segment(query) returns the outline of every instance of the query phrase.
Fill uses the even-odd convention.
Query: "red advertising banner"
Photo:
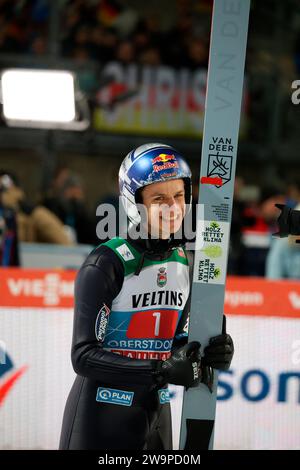
[[[75,271],[53,270],[22,269],[14,268],[2,268],[0,271],[0,305],[3,307],[13,306],[11,307],[40,307],[71,308],[73,305],[74,287]]]
[[[267,280],[262,278],[238,277],[228,277],[226,285],[225,302],[224,314],[229,314],[259,316],[282,317],[295,318],[300,318],[300,282],[284,280],[276,281]]]
[[[73,303],[75,271],[7,268],[0,268],[0,305],[4,307],[49,307],[72,308]],[[226,285],[225,304],[225,314],[277,317],[300,318],[300,282],[284,280],[280,281],[272,281],[261,278],[237,277],[228,277]]]

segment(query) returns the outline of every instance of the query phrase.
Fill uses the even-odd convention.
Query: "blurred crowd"
[[[41,55],[47,52],[48,23],[49,15],[49,11],[47,2],[42,0],[0,0],[0,51],[10,53],[23,53]]]
[[[153,13],[144,17],[140,17],[137,12],[127,7],[121,7],[117,2],[103,1],[92,4],[79,0],[69,2],[66,6],[64,15],[62,49],[63,54],[76,58],[90,58],[105,63],[112,60],[116,60],[124,64],[137,63],[144,65],[160,65],[161,63],[175,67],[187,67],[191,69],[208,65],[208,40],[207,31],[203,31],[197,24],[193,15],[192,2],[174,2],[174,6],[179,8],[180,12],[176,23],[166,30],[162,28],[159,15]]]
[[[49,188],[42,196],[38,203],[32,203],[31,199],[24,191],[16,175],[10,171],[0,170],[0,204],[2,247],[4,239],[10,238],[7,253],[8,264],[18,264],[17,252],[14,248],[9,255],[9,249],[12,245],[12,241],[35,243],[50,243],[62,245],[85,244],[97,244],[95,224],[89,214],[85,204],[84,186],[79,176],[66,167],[59,167],[56,172]]]
[[[60,55],[82,62],[93,60],[102,65],[115,59],[123,64],[135,63],[154,66],[162,64],[176,68],[187,67],[192,70],[199,67],[206,67],[208,61],[211,0],[174,0],[173,21],[166,22],[162,15],[144,14],[128,6],[130,2],[111,0],[62,0],[61,21],[58,40]],[[57,168],[50,186],[37,203],[32,201],[32,197],[24,192],[22,182],[11,172],[4,169],[0,171],[0,265],[20,265],[18,246],[20,242],[48,243],[71,246],[77,244],[96,245],[106,240],[99,240],[96,235],[96,208],[100,202],[108,202],[118,207],[117,189],[95,203],[93,210],[89,210],[86,202],[85,183],[79,175],[66,166]],[[239,175],[235,182],[235,188],[228,270],[232,275],[265,276],[272,278],[300,278],[300,247],[293,238],[281,239],[272,238],[272,233],[277,232],[276,221],[279,214],[274,204],[282,203],[294,208],[300,208],[300,180],[282,181],[282,185],[261,188],[251,185]],[[48,53],[50,14],[48,0],[0,0],[0,52],[25,54],[41,57]],[[298,71],[300,70],[300,41],[298,36],[294,50],[294,61]],[[197,200],[197,183],[194,187],[194,208]],[[251,99],[255,102],[255,95],[252,84]],[[255,67],[259,70],[257,60],[251,60]],[[259,138],[255,127],[255,139]],[[259,94],[256,102],[262,101]],[[261,126],[265,133],[265,125]]]
[[[211,2],[207,0],[202,2],[202,22],[197,21],[194,2],[190,1],[174,1],[174,7],[177,12],[177,21],[166,29],[161,23],[161,17],[155,13],[148,14],[143,17],[136,11],[127,6],[125,2],[120,2],[113,0],[71,0],[65,2],[61,14],[61,18],[59,42],[61,55],[80,60],[92,59],[102,64],[113,60],[117,60],[124,64],[135,63],[157,66],[162,63],[176,67],[187,67],[191,69],[208,65],[209,28],[203,27],[203,9],[208,11]],[[7,52],[19,52],[41,56],[47,53],[48,43],[49,8],[47,0],[0,0],[0,50]]]
[[[95,216],[98,205],[102,203],[110,203],[118,210],[118,191],[117,187],[96,202],[93,211],[88,210],[84,183],[78,174],[66,166],[60,166],[56,171],[50,187],[41,197],[38,203],[33,204],[25,193],[17,177],[12,172],[0,170],[0,259],[2,265],[19,265],[18,246],[20,242],[48,243],[71,246],[78,244],[87,244],[95,246],[107,240],[100,240],[96,234],[96,226],[100,219]],[[277,221],[280,211],[275,207],[276,203],[285,204],[289,207],[300,209],[300,178],[270,187],[259,188],[248,184],[240,175],[235,178],[235,188],[230,241],[228,272],[233,275],[250,276],[265,276],[271,279],[292,278],[300,279],[300,244],[295,244],[295,237],[290,236],[286,239],[273,238],[272,234],[278,231]],[[193,190],[194,230],[195,228],[195,209],[198,198],[198,185],[195,179]]]

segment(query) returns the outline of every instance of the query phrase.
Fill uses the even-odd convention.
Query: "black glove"
[[[224,314],[223,319],[223,323],[222,334],[212,338],[209,340],[209,344],[204,350],[204,355],[202,358],[201,364],[215,369],[222,370],[228,370],[230,366],[234,352],[234,348],[233,341],[230,335],[226,334],[226,318]]]
[[[154,374],[158,384],[168,383],[185,386],[186,388],[195,387],[200,383],[201,377],[200,363],[201,361],[199,349],[200,347],[200,342],[193,341],[178,349],[172,354],[170,358],[164,361],[156,361]]]

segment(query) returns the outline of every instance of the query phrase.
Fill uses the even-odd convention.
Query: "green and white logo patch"
[[[116,250],[122,257],[125,261],[129,261],[134,259],[134,255],[133,254],[129,248],[126,243],[125,243],[120,246],[116,248]]]
[[[225,277],[227,260],[227,256],[229,233],[229,222],[224,222],[208,221],[204,220],[201,225],[200,247],[195,252],[195,268],[193,281],[196,282],[211,284],[225,284]]]

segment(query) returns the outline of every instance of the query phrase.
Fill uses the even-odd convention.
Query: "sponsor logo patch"
[[[125,243],[119,247],[115,248],[125,261],[129,261],[134,259],[134,255],[133,254],[127,245]]]
[[[131,406],[133,401],[134,393],[135,392],[125,391],[114,389],[99,387],[97,390],[96,401],[98,402],[107,403],[125,406]]]
[[[172,169],[179,168],[179,165],[177,161],[176,162],[176,158],[173,154],[171,155],[165,154],[161,154],[152,159],[152,163],[154,172],[160,172],[160,171]]]
[[[198,364],[197,362],[193,362],[192,364],[194,379],[195,380],[199,378],[199,371]]]
[[[100,310],[97,316],[95,324],[95,334],[98,341],[104,341],[104,339],[109,318],[110,310],[104,303],[103,306]]]
[[[160,404],[163,404],[170,403],[170,394],[168,389],[167,388],[165,389],[158,390],[159,400],[160,400]]]

